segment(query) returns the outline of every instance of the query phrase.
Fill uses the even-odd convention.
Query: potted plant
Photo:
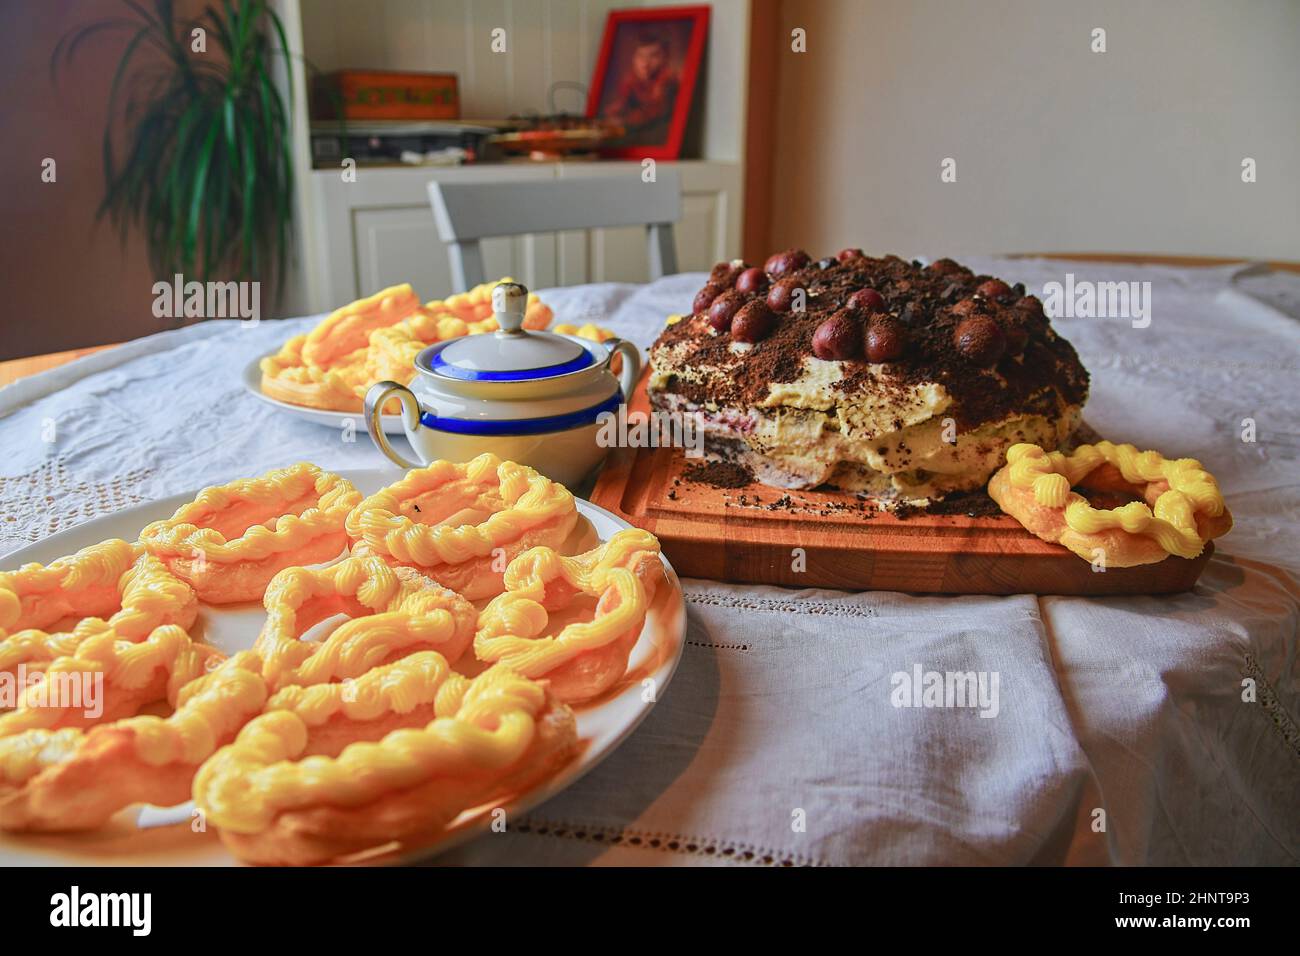
[[[69,32],[56,47],[51,62],[52,73],[75,56],[77,48],[96,35],[118,30],[131,33],[110,87],[109,114],[102,140],[105,194],[98,211],[126,233],[134,225],[144,234],[152,267],[163,278],[180,272],[188,280],[259,280],[279,291],[291,239],[293,184],[289,111],[274,78],[276,63],[287,64],[288,46],[282,23],[264,0],[224,0],[191,19],[178,18],[173,0],[123,0],[125,15],[96,21]]]

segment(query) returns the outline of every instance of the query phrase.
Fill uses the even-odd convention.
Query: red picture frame
[[[695,86],[707,38],[710,10],[709,6],[683,6],[609,11],[585,110],[588,118],[621,121],[628,115],[636,115],[643,122],[625,124],[629,129],[625,140],[601,149],[601,154],[613,158],[669,160],[679,158],[694,97]],[[631,63],[641,49],[658,47],[649,56],[663,56],[665,73],[648,80],[632,72]],[[649,105],[628,108],[628,94],[634,97],[642,90],[649,90]],[[665,103],[664,87],[669,89],[672,103]]]

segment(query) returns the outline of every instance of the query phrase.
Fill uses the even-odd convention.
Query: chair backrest
[[[655,182],[642,181],[640,167],[623,175],[503,182],[446,183],[430,182],[427,188],[439,237],[448,245],[456,291],[463,291],[485,281],[480,243],[484,238],[596,228],[642,225],[647,228],[648,260],[652,279],[677,272],[672,224],[681,218],[682,208],[679,176],[675,170],[658,168]]]

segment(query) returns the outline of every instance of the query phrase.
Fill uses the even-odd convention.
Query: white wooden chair
[[[680,180],[675,170],[659,168],[654,182],[643,182],[639,168],[625,175],[486,183],[428,183],[428,191],[440,239],[448,245],[454,289],[460,293],[486,281],[480,242],[483,238],[638,225],[646,226],[649,272],[652,279],[678,272],[672,224],[682,218]]]

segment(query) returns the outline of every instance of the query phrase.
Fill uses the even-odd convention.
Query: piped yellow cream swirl
[[[120,540],[110,540],[78,552],[75,556],[46,566],[32,565],[0,575],[0,616],[23,629],[6,636],[0,630],[0,672],[10,671],[23,663],[29,672],[44,670],[51,661],[74,654],[86,640],[110,633],[112,639],[139,643],[164,624],[188,628],[197,615],[197,599],[191,587],[170,573],[161,561]],[[84,616],[68,631],[51,633],[30,625],[22,609],[24,605],[57,614],[63,609],[76,614],[81,603],[78,590],[90,587],[117,590],[119,609],[107,618]]]
[[[348,536],[398,561],[423,566],[454,564],[491,555],[495,548],[516,540],[532,529],[576,513],[575,499],[567,489],[528,467],[485,453],[465,464],[439,460],[425,468],[411,470],[403,479],[362,501],[347,518]],[[476,507],[493,512],[482,523],[429,525],[416,522],[402,512],[402,502],[435,492],[474,493]]]
[[[360,741],[347,746],[337,758],[313,756],[298,760],[308,743],[309,722],[291,709],[272,710],[247,723],[234,742],[218,751],[200,768],[192,791],[197,805],[214,825],[238,833],[256,833],[268,828],[281,812],[322,804],[344,807],[361,805],[393,791],[415,786],[439,775],[504,770],[524,756],[535,736],[537,718],[547,701],[543,687],[507,668],[493,667],[471,681],[451,672],[444,664],[422,675],[440,682],[435,685],[435,716],[425,727],[396,730],[377,742]],[[397,668],[424,668],[426,662],[410,657],[398,663]]]
[[[1080,445],[1072,453],[1046,452],[1038,445],[1016,444],[1007,451],[1010,483],[1015,487],[1032,489],[1035,502],[1046,508],[1063,509],[1064,521],[1071,529],[1086,534],[1115,529],[1152,538],[1168,553],[1185,558],[1197,557],[1205,547],[1205,540],[1197,526],[1197,514],[1217,518],[1225,513],[1225,503],[1216,481],[1195,458],[1168,460],[1155,451],[1140,451],[1134,446],[1103,441],[1093,445]],[[1154,508],[1142,502],[1132,502],[1113,509],[1098,509],[1071,489],[1104,463],[1115,466],[1125,481],[1139,487],[1163,482],[1168,487],[1156,497]]]
[[[349,481],[309,463],[302,463],[269,472],[259,477],[235,480],[225,485],[203,488],[193,501],[181,506],[171,518],[147,525],[139,539],[149,552],[165,558],[179,555],[187,559],[200,555],[206,560],[221,564],[261,560],[271,555],[300,549],[319,536],[339,531],[346,516],[362,497]],[[315,503],[298,514],[281,514],[268,524],[255,523],[232,541],[216,529],[200,525],[214,515],[243,504],[278,512],[311,494]]]
[[[644,621],[649,603],[646,590],[633,568],[642,555],[658,555],[658,539],[642,529],[630,529],[618,532],[604,544],[583,555],[568,558],[545,546],[534,548],[513,560],[505,572],[505,592],[492,600],[480,614],[473,648],[480,660],[503,663],[530,677],[538,678],[589,650],[606,646]],[[600,598],[593,620],[568,624],[552,637],[544,634],[550,618],[545,605],[548,588],[559,582],[578,594]]]

